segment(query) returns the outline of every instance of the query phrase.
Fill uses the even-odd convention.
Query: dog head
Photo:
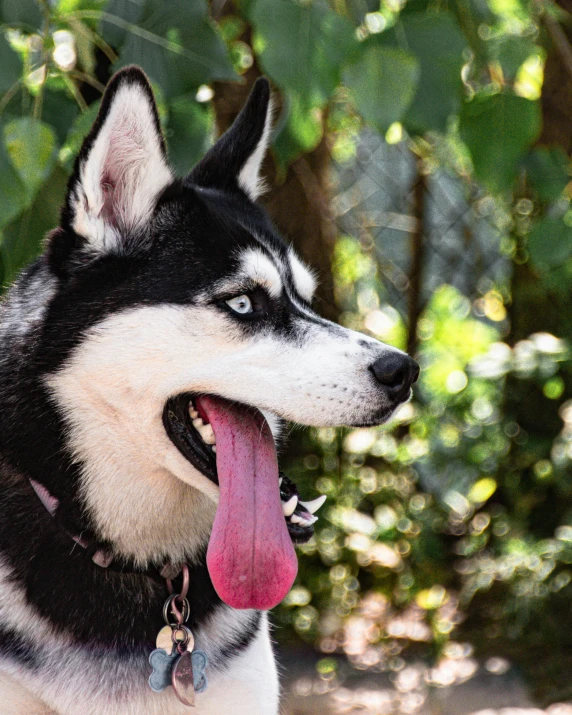
[[[49,238],[46,261],[58,284],[47,313],[42,337],[44,358],[52,367],[44,379],[59,409],[65,416],[71,450],[81,469],[81,492],[99,533],[123,554],[144,561],[166,553],[185,556],[184,514],[192,497],[197,540],[207,539],[214,513],[204,500],[220,501],[211,544],[211,574],[227,567],[215,564],[237,523],[231,512],[238,501],[248,501],[245,529],[254,531],[251,541],[271,543],[283,570],[291,569],[279,500],[270,493],[279,489],[270,429],[281,419],[308,425],[375,425],[384,422],[409,396],[419,371],[415,362],[401,351],[320,318],[310,307],[316,283],[312,272],[277,234],[263,209],[254,202],[261,190],[260,168],[270,135],[271,107],[268,81],[259,79],[237,120],[185,179],[175,179],[169,167],[152,92],[144,74],[134,67],[116,74],[103,99],[99,115],[77,158],[59,228]],[[281,519],[282,524],[263,528],[255,524],[258,509],[265,524]],[[284,589],[281,582],[269,600],[275,602]],[[260,605],[260,599],[245,598],[240,603]],[[132,511],[142,512],[137,526]],[[254,568],[278,571],[260,563]]]

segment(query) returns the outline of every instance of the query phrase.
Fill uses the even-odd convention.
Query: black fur
[[[122,252],[95,257],[85,254],[85,238],[74,233],[70,196],[77,184],[79,171],[103,125],[118,89],[124,82],[139,83],[154,104],[148,81],[139,69],[128,68],[115,75],[103,99],[99,115],[76,160],[59,226],[48,236],[45,254],[26,270],[9,293],[0,316],[3,358],[0,362],[0,552],[13,573],[13,582],[23,588],[28,602],[59,631],[73,633],[75,641],[90,647],[147,657],[162,624],[162,606],[167,594],[165,585],[147,575],[106,570],[93,563],[89,553],[73,542],[68,533],[98,538],[96,525],[92,523],[78,490],[79,468],[67,446],[65,420],[44,386],[44,377],[61,367],[91,327],[113,312],[140,305],[193,304],[198,291],[236,269],[236,246],[266,246],[283,254],[286,250],[264,213],[247,198],[227,169],[238,172],[258,142],[264,126],[269,93],[268,83],[260,80],[236,124],[186,180],[176,180],[163,192],[147,230],[152,238],[144,251]],[[203,623],[221,602],[213,588],[202,553],[190,570],[191,629]],[[40,658],[31,633],[29,640],[0,626],[0,652],[33,669]],[[27,332],[7,323],[27,318],[20,305],[24,300],[40,306],[43,297],[30,295],[40,285],[51,291],[42,321]],[[246,648],[258,631],[260,618],[256,615],[248,627],[229,640],[217,657],[222,662]],[[55,519],[49,515],[28,483],[31,478],[44,485],[60,502]],[[276,301],[271,319],[288,333],[291,307]],[[154,108],[155,127],[164,152],[157,113]]]

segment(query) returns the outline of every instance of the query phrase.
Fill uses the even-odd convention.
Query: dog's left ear
[[[245,105],[232,125],[208,152],[187,177],[186,182],[205,188],[228,190],[239,187],[254,201],[265,189],[260,176],[261,165],[269,142],[272,122],[272,104],[270,100],[270,86],[267,79],[260,77],[255,83]]]
[[[158,197],[173,178],[166,159],[166,153],[153,94],[149,83],[143,71],[137,67],[126,67],[114,76],[106,89],[97,118],[79,153],[68,187],[68,194],[62,216],[62,227],[72,229],[79,238],[80,248],[88,255],[99,255],[111,252],[123,252],[126,248],[126,243],[136,241],[155,208]]]

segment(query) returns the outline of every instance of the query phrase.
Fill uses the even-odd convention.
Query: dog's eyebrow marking
[[[292,247],[288,252],[288,256],[294,282],[296,289],[302,298],[309,302],[312,300],[316,287],[316,280],[314,275],[310,269],[305,265],[297,255]]]
[[[242,254],[241,259],[241,271],[243,275],[249,279],[266,287],[270,294],[274,297],[280,296],[282,289],[282,282],[279,271],[275,264],[268,255],[259,250],[253,249],[249,249]]]

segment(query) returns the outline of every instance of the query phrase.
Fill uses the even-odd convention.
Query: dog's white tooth
[[[216,449],[216,445],[214,445],[213,444],[212,449],[215,454],[217,450]]]
[[[287,517],[291,516],[295,510],[298,502],[298,497],[294,494],[288,501],[282,504],[283,513]]]
[[[204,425],[203,420],[199,417],[192,420],[192,422],[193,426],[198,430]]]
[[[210,424],[206,424],[201,430],[199,430],[201,437],[206,444],[213,445],[216,443],[216,438],[212,427]]]
[[[198,412],[194,409],[190,409],[189,412],[192,419],[194,419],[198,417]]]
[[[279,487],[281,487],[283,479],[281,476],[279,479]]]
[[[326,495],[322,495],[315,499],[308,502],[300,501],[300,504],[306,508],[311,514],[313,514],[318,511],[327,499]]]

